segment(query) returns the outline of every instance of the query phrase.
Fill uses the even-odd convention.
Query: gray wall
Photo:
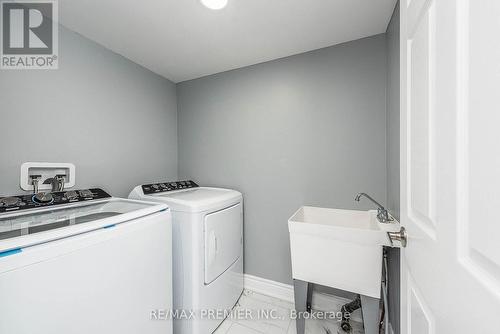
[[[180,177],[191,178],[204,185],[235,188],[243,193],[245,202],[245,273],[291,284],[291,271],[287,219],[302,205],[357,209],[366,209],[372,207],[365,201],[360,204],[354,202],[355,193],[364,190],[383,202],[386,198],[386,156],[385,152],[386,94],[386,40],[383,34],[356,41],[249,67],[218,74],[178,84],[179,170]]]
[[[387,101],[387,199],[388,208],[399,220],[400,212],[400,176],[399,167],[400,159],[399,146],[400,140],[399,131],[400,127],[399,82],[400,65],[399,58],[399,4],[397,4],[395,10],[387,30],[387,60],[388,64]],[[400,332],[399,310],[400,304],[400,250],[388,248],[389,284],[389,290],[388,294],[389,302],[389,315],[392,326],[396,334]]]
[[[126,196],[134,185],[154,180],[175,179],[177,175],[177,114],[175,84],[110,51],[62,27],[60,31],[60,61],[58,70],[44,71],[1,71],[0,76],[0,183],[1,195],[20,193],[19,182],[20,164],[29,161],[70,162],[76,164],[77,188],[99,186],[118,196]]]

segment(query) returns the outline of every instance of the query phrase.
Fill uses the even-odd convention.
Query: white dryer
[[[174,333],[179,334],[209,334],[214,332],[237,302],[243,290],[243,205],[242,194],[233,190],[217,188],[200,187],[192,181],[179,181],[142,185],[138,186],[130,193],[129,198],[166,203],[172,212],[173,240],[173,278],[174,310],[195,311],[195,318],[188,318],[174,319]]]

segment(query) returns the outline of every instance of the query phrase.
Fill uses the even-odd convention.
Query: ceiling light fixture
[[[200,0],[203,5],[210,9],[215,10],[219,10],[223,8],[227,5],[228,1],[229,0]]]

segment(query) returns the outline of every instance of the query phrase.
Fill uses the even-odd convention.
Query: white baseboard
[[[255,292],[276,298],[292,303],[294,303],[294,295],[293,286],[278,282],[270,280],[247,274],[244,274],[244,288]]]
[[[283,300],[294,304],[294,295],[293,286],[267,279],[247,274],[244,274],[244,288],[252,291],[258,293]],[[312,307],[317,310],[323,310],[323,311],[340,309],[341,306],[351,301],[350,300],[328,294],[316,292],[313,292],[312,301]],[[358,310],[352,313],[351,319],[358,322],[362,322],[361,312]]]

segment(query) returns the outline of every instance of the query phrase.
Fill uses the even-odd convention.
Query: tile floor
[[[225,320],[213,334],[296,334],[295,321],[291,319],[290,311],[295,308],[292,303],[257,293],[249,290],[245,290],[233,311],[233,316]],[[347,334],[339,327],[340,322],[335,319],[324,320],[314,319],[306,319],[306,334]],[[351,320],[351,324],[353,328],[350,334],[363,334],[362,324]],[[259,314],[264,314],[265,312],[272,317],[259,317]],[[244,316],[245,314],[252,316]]]

